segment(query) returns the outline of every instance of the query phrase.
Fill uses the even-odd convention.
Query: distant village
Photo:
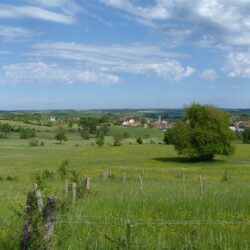
[[[158,119],[158,120],[149,119],[145,119],[145,121],[143,122],[133,119],[125,120],[122,122],[122,126],[127,127],[139,127],[150,128],[154,128],[162,130],[167,130],[165,129],[169,128],[169,124],[166,120],[162,120],[160,115]]]
[[[171,127],[173,123],[161,118],[161,116],[158,117],[158,119],[149,118],[145,117],[139,117],[141,116],[130,118],[132,117],[124,116],[119,116],[118,120],[118,124],[116,121],[116,125],[120,125],[124,127],[129,127],[134,128],[136,127],[153,128],[165,131],[166,129],[171,128]],[[245,128],[250,128],[250,120],[242,121],[240,121],[232,120],[230,124],[229,123],[229,127],[232,131],[239,132],[244,132]],[[80,117],[76,116],[70,118],[71,122],[76,122],[76,123],[80,121]],[[57,120],[56,116],[52,116],[48,118],[50,122],[56,122]],[[111,127],[114,123],[110,123]]]

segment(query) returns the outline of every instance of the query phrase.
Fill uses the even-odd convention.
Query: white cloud
[[[73,0],[26,0],[26,2],[31,4],[32,5],[36,5],[47,8],[53,8],[58,9],[69,15],[73,15],[78,12],[82,10],[82,8]]]
[[[216,71],[212,69],[208,69],[204,70],[201,74],[201,78],[204,78],[202,79],[213,81],[217,79],[218,77],[218,75]]]
[[[78,83],[89,84],[96,84],[106,86],[116,84],[121,80],[118,76],[112,74],[101,72],[88,71],[79,67],[68,67],[62,66],[55,64],[48,64],[41,62],[36,62],[34,63],[24,63],[7,65],[3,67],[0,72],[0,84],[10,84],[14,85],[19,84],[51,84],[55,83],[70,84]]]
[[[25,18],[29,18],[42,20],[54,22],[67,24],[71,24],[75,22],[75,18],[73,16],[56,12],[54,11],[46,10],[46,9],[34,6],[18,6],[10,5],[0,4],[0,18],[8,19]]]
[[[183,40],[183,42],[188,41],[197,43],[204,40],[204,36],[210,37],[210,42],[217,44],[222,42],[233,45],[246,45],[250,44],[250,19],[249,15],[250,7],[250,0],[194,0],[155,0],[150,4],[145,4],[146,1],[120,0],[100,0],[100,2],[123,11],[133,16],[135,21],[138,21],[138,17],[140,17],[140,23],[148,25],[148,21],[152,22],[165,31],[164,27],[167,23],[170,28],[172,24],[171,34],[166,33],[165,35],[175,41],[174,32],[179,33],[181,29],[189,33],[182,33],[189,39]],[[180,25],[176,25],[177,22]]]
[[[154,6],[146,7],[142,7],[138,5],[133,4],[132,1],[128,0],[102,0],[100,1],[104,3],[107,5],[123,10],[129,13],[142,18],[147,19],[165,19],[170,16],[168,10],[160,1],[159,4],[155,4]]]
[[[0,25],[0,39],[1,39],[6,42],[12,42],[16,41],[25,40],[33,36],[34,35],[33,31],[19,27],[15,27],[7,26]]]
[[[91,70],[96,70],[104,72],[121,72],[135,74],[144,74],[148,75],[151,74],[165,79],[169,82],[179,81],[193,74],[194,73],[194,69],[190,67],[183,67],[180,62],[168,58],[178,55],[165,52],[161,47],[136,44],[128,46],[120,45],[116,45],[102,46],[81,44],[69,43],[48,43],[44,44],[38,44],[32,47],[35,50],[25,54],[34,57],[43,58],[41,57],[69,60],[88,68]]]
[[[223,68],[227,73],[229,77],[233,78],[236,77],[246,78],[250,78],[250,53],[248,52],[244,53],[240,52],[236,52],[228,54],[227,58],[227,62]]]

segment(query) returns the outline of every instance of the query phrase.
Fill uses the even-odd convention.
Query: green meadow
[[[27,193],[34,189],[32,179],[38,173],[48,170],[55,173],[53,178],[46,182],[47,187],[43,194],[44,198],[51,195],[56,195],[60,208],[57,213],[52,244],[52,249],[230,249],[250,249],[250,145],[237,144],[235,155],[228,157],[218,157],[212,162],[200,162],[192,163],[178,156],[173,147],[161,144],[163,132],[149,129],[127,129],[117,127],[111,130],[111,134],[129,130],[131,136],[123,141],[123,145],[116,147],[112,146],[112,137],[106,137],[105,147],[97,147],[93,138],[88,141],[82,141],[77,133],[73,132],[68,134],[68,141],[62,144],[56,143],[53,133],[45,130],[37,133],[39,140],[44,141],[45,146],[28,147],[29,140],[18,139],[18,135],[12,134],[9,139],[0,139],[0,249],[19,249],[23,225],[23,212],[25,205]],[[76,205],[72,204],[70,194],[66,201],[63,194],[64,182],[58,174],[58,169],[65,158],[69,160],[70,169],[78,171],[81,177],[86,176],[91,177],[90,192],[77,200]],[[113,176],[107,181],[101,180],[100,176],[102,169],[111,169]],[[145,137],[143,145],[137,145],[135,141],[137,136]],[[138,174],[143,175],[143,189],[141,192]],[[126,181],[121,179],[124,172],[127,177]],[[202,179],[202,191],[200,185],[200,175]],[[149,143],[152,138],[156,144]],[[61,204],[66,205],[63,209]]]

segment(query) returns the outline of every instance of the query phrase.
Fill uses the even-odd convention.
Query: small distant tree
[[[243,142],[246,144],[250,144],[250,128],[245,128],[245,129],[242,135],[243,137]]]
[[[107,136],[110,130],[109,126],[105,124],[103,124],[98,128],[97,133],[98,134],[103,133],[103,135]]]
[[[99,134],[96,138],[96,144],[100,147],[104,145],[104,140],[105,142],[104,135],[103,134]]]
[[[121,146],[122,145],[122,141],[124,138],[121,134],[117,134],[113,136],[113,141],[114,141],[113,145],[116,146]]]
[[[127,139],[127,138],[131,137],[130,136],[128,132],[123,132],[123,138]]]
[[[35,138],[36,137],[36,133],[34,129],[26,128],[21,128],[20,131],[20,138],[23,139]]]
[[[60,145],[62,142],[63,141],[67,141],[66,132],[66,130],[61,126],[59,126],[56,133],[55,138],[55,139],[59,141]]]
[[[136,141],[138,144],[143,144],[143,141],[141,137],[138,137]]]
[[[90,135],[89,130],[88,128],[85,128],[81,129],[81,130],[80,134],[81,132],[81,137],[83,140],[87,140],[90,139]]]
[[[3,137],[8,138],[8,136],[10,133],[12,129],[11,125],[7,123],[3,123],[5,124],[0,124],[0,132],[4,133],[3,134]]]

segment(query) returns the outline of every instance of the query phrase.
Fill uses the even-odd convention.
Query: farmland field
[[[92,143],[87,144],[73,137],[63,145],[55,144],[54,139],[44,139],[45,147],[28,147],[28,140],[21,140],[14,137],[0,141],[0,197],[1,203],[0,214],[1,222],[0,233],[2,248],[10,246],[14,249],[18,246],[22,229],[22,216],[18,218],[13,211],[22,212],[25,206],[26,194],[33,189],[32,178],[39,172],[46,170],[55,172],[54,178],[48,181],[46,195],[55,194],[59,200],[64,200],[62,192],[64,183],[60,178],[57,171],[62,161],[68,158],[70,167],[79,172],[81,176],[87,175],[91,177],[91,191],[88,196],[78,200],[76,205],[70,205],[66,213],[58,214],[53,243],[53,249],[122,249],[128,247],[132,249],[249,249],[250,215],[250,145],[237,145],[236,154],[229,158],[217,158],[214,162],[204,163],[192,163],[178,157],[172,146],[157,144],[130,145],[126,143],[119,147],[110,146],[98,147]],[[100,178],[100,172],[106,168],[111,169],[114,177],[104,183]],[[143,193],[140,190],[140,185],[138,175],[144,173]],[[126,182],[121,181],[122,172],[126,172],[127,178]],[[200,175],[203,182],[203,194],[200,189]],[[221,181],[227,170],[228,181]],[[7,180],[9,175],[15,179]]]

